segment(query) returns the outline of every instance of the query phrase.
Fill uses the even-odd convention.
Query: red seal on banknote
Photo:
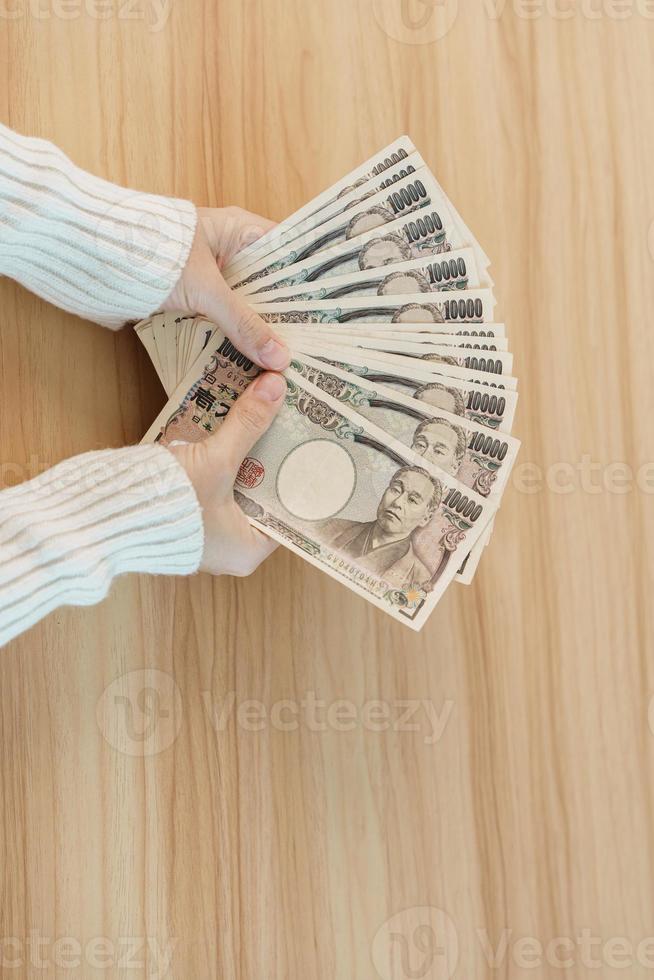
[[[247,489],[254,489],[260,485],[265,474],[265,469],[261,462],[252,457],[246,457],[239,470],[236,480],[236,484],[240,487]]]

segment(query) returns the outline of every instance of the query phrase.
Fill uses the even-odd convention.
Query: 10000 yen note
[[[471,584],[476,573],[485,548],[490,542],[494,525],[494,518],[486,530],[473,547],[458,572],[455,580],[458,584],[467,585]]]
[[[334,367],[340,368],[351,377],[358,375],[370,383],[386,387],[448,415],[475,422],[508,435],[512,426],[517,404],[517,392],[503,388],[503,384],[498,385],[499,390],[493,390],[493,385],[466,384],[456,379],[443,376],[435,376],[425,371],[423,364],[407,363],[407,359],[396,358],[405,362],[403,367],[380,360],[374,360],[364,352],[352,349],[349,353],[345,350],[334,353],[334,360],[314,352],[314,360],[325,363],[328,370]],[[481,552],[490,539],[493,520],[486,531],[474,546],[456,575],[456,581],[463,584],[471,583],[479,563]],[[306,353],[299,356],[306,358]]]
[[[407,217],[403,216],[319,253],[267,274],[239,287],[238,291],[246,295],[309,284],[328,279],[404,263],[413,260],[442,255],[445,262],[453,251],[457,256],[469,246],[445,243],[442,217],[435,209],[425,208],[411,214]],[[481,265],[474,249],[476,271],[482,286],[493,286],[486,265]],[[467,267],[463,273],[468,276]]]
[[[364,378],[357,378],[345,371],[304,355],[298,360],[294,360],[291,366],[309,381],[340,402],[351,405],[357,412],[482,496],[500,501],[516,459],[520,443],[509,434],[489,431],[488,427],[450,413],[380,384],[375,385]],[[457,574],[457,580],[469,585],[473,577],[493,522],[477,543]]]
[[[163,368],[160,362],[153,331],[152,317],[137,324],[135,328],[138,337],[145,348],[154,366],[161,383],[166,387],[166,380],[164,377]]]
[[[444,411],[498,430],[509,432],[512,426],[518,399],[517,391],[505,388],[504,382],[490,383],[476,383],[435,373],[422,361],[405,358],[392,361],[379,358],[359,348],[348,348],[325,355],[314,352],[307,352],[316,360],[339,367],[355,376],[365,378],[373,384],[382,384]]]
[[[253,524],[414,630],[420,629],[496,510],[494,503],[476,493],[289,369],[287,397],[273,427],[262,437],[242,465],[236,482],[238,503]],[[248,386],[256,369],[224,337],[214,354],[205,353],[203,369],[182,385],[146,435],[144,442],[200,441],[218,427],[241,390]]]
[[[403,182],[403,187],[407,178],[417,173],[429,172],[420,154],[414,153],[411,157],[394,166],[380,175],[371,179],[304,219],[282,234],[278,233],[270,240],[270,247],[254,255],[247,265],[240,265],[230,276],[230,280],[242,281],[258,268],[260,262],[270,262],[281,251],[318,237],[322,228],[328,223],[340,217],[342,219],[355,209],[362,210],[364,202],[372,198],[377,200],[395,184]]]
[[[395,369],[403,370],[417,364],[424,372],[477,385],[492,385],[513,392],[517,391],[517,379],[511,375],[499,375],[494,372],[482,371],[460,366],[454,362],[457,358],[443,358],[441,347],[429,352],[429,345],[415,345],[420,348],[411,353],[404,350],[397,352],[373,349],[363,346],[332,345],[317,343],[295,343],[293,349],[297,354],[305,353],[317,358],[335,360],[350,358],[352,352],[357,351],[366,357],[366,363],[384,364]]]
[[[359,338],[355,336],[339,336],[337,340],[317,338],[310,334],[308,338],[297,336],[292,339],[291,347],[294,351],[303,352],[319,351],[324,356],[329,355],[338,356],[339,352],[347,348],[355,347],[370,351],[373,356],[379,359],[381,355],[391,355],[420,360],[454,377],[475,378],[477,372],[498,377],[512,389],[517,387],[517,380],[512,378],[511,372],[514,356],[508,352],[470,353],[463,349],[430,342],[429,338],[421,338],[416,342],[405,340],[387,340],[382,336],[378,338]],[[478,380],[489,380],[483,377]]]
[[[428,299],[421,293],[398,296],[366,297],[344,299],[337,303],[333,300],[286,303],[252,303],[253,309],[266,321],[272,323],[348,323],[385,322],[478,323],[493,322],[495,299],[490,289],[460,291],[455,293],[433,293]]]
[[[273,250],[277,241],[297,224],[363,184],[407,160],[411,155],[416,153],[416,148],[408,136],[402,136],[314,198],[263,236],[240,251],[224,271],[229,275],[235,270],[248,265],[255,256],[265,254]]]
[[[307,355],[292,360],[291,367],[307,380],[343,404],[347,405],[421,456],[484,497],[501,497],[516,459],[520,443],[508,433],[492,432],[485,426],[380,384],[375,384],[363,377],[357,377],[337,367],[326,364]]]
[[[168,396],[184,378],[199,355],[210,343],[219,327],[205,318],[190,318],[169,312],[140,322],[136,327],[137,335],[147,350]],[[477,327],[465,325],[420,323],[416,324],[368,323],[364,325],[356,325],[356,338],[381,337],[385,340],[416,342],[428,339],[443,346],[453,346],[475,350],[507,351],[508,342],[504,336],[505,330],[504,324],[484,324]],[[313,339],[332,343],[335,330],[342,331],[343,341],[351,345],[351,332],[355,327],[351,324],[308,325],[282,324],[277,328],[291,347],[299,341],[306,342],[307,329],[311,329]],[[166,336],[172,334],[176,342],[176,370],[172,378],[166,377],[154,337],[153,321],[165,321]],[[168,357],[166,353],[165,362],[168,367]]]
[[[285,325],[280,328],[279,335],[290,347],[299,349],[306,343],[314,345],[325,344],[334,347],[344,346],[348,347],[359,346],[373,350],[398,353],[410,356],[416,353],[437,353],[440,348],[456,349],[455,356],[469,359],[465,366],[497,374],[511,374],[513,355],[508,349],[508,340],[504,337],[474,340],[449,332],[439,331],[436,324],[431,331],[407,330],[402,324],[400,329],[393,329],[393,324],[386,325],[392,329],[367,329],[365,324],[362,329],[356,324],[316,324],[291,326]],[[447,358],[449,351],[442,350],[443,356]]]
[[[337,212],[323,222],[309,227],[319,216],[308,219],[299,228],[306,227],[304,234],[298,234],[295,229],[286,235],[291,240],[280,244],[274,251],[258,256],[245,268],[227,278],[228,284],[237,290],[254,280],[341,242],[353,238],[373,228],[419,209],[441,201],[436,189],[436,182],[428,168],[424,167],[402,178],[390,187],[383,187],[369,197],[362,197],[362,190],[357,191],[352,197],[352,207],[347,207],[348,198],[336,202],[327,210]],[[446,216],[449,226],[454,228],[454,222],[448,211]]]
[[[332,277],[318,283],[307,283],[289,287],[258,291],[250,295],[250,301],[259,303],[320,300],[337,300],[343,298],[366,296],[376,296],[438,292],[479,288],[481,285],[473,251],[469,247],[448,252],[439,257],[425,256],[396,264]]]
[[[365,321],[365,323],[353,322],[340,323],[335,321],[324,323],[311,321],[307,322],[276,323],[275,329],[282,337],[304,335],[319,336],[323,334],[336,338],[350,334],[359,337],[373,337],[384,336],[400,339],[406,335],[423,335],[429,337],[436,337],[442,340],[447,337],[452,338],[452,342],[468,341],[474,346],[475,342],[485,343],[501,341],[506,342],[506,328],[504,323],[486,322],[478,325],[456,321],[443,323],[402,321],[394,323],[392,321],[380,322]]]
[[[312,340],[327,342],[331,344],[343,342],[348,346],[357,345],[361,340],[370,339],[380,343],[386,341],[406,341],[410,343],[428,343],[470,350],[508,352],[508,341],[506,337],[500,337],[474,340],[454,332],[443,332],[437,324],[428,325],[427,330],[424,325],[402,325],[385,324],[377,326],[368,324],[330,325],[310,324],[312,325],[280,325],[277,329],[278,335],[284,339],[288,345],[305,341],[308,335]]]
[[[398,217],[407,216],[425,210],[436,214],[438,222],[442,225],[441,240],[442,250],[467,246],[476,248],[476,244],[466,240],[452,216],[434,178],[427,169],[422,169],[334,218],[272,254],[262,258],[242,273],[243,278],[229,281],[230,285],[239,290],[248,284],[276,271],[305,260],[335,245],[353,239],[375,228],[395,221]]]

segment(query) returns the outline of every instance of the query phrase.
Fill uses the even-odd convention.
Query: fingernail
[[[242,239],[243,247],[253,244],[261,238],[264,234],[264,230],[261,228],[253,228],[243,234]]]
[[[264,366],[274,370],[284,370],[290,363],[290,352],[287,346],[280,341],[272,338],[259,350],[260,357]]]
[[[265,401],[274,402],[278,400],[285,395],[287,389],[286,382],[283,376],[279,374],[267,372],[259,376],[254,385],[254,390],[257,397]]]

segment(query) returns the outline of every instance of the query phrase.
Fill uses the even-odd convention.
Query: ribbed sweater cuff
[[[96,452],[72,458],[31,481],[0,493],[0,646],[61,605],[92,605],[106,597],[113,579],[121,573],[132,572],[184,575],[197,571],[202,557],[204,536],[201,509],[189,478],[172,453],[163,447],[143,446]]]
[[[114,329],[130,319],[141,319],[159,309],[176,284],[187,261],[196,228],[197,216],[194,205],[187,201],[156,196],[122,188],[80,170],[61,151],[46,141],[23,137],[0,124],[0,274],[8,275],[53,304],[83,317]]]

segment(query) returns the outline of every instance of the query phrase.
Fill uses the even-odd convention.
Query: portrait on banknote
[[[372,571],[391,585],[401,589],[426,588],[437,569],[428,567],[418,555],[414,543],[415,532],[429,524],[442,499],[442,485],[425,470],[415,467],[403,467],[394,474],[379,503],[375,518],[368,522],[335,518],[328,522],[323,529],[326,542],[346,556],[355,559],[362,568]]]

